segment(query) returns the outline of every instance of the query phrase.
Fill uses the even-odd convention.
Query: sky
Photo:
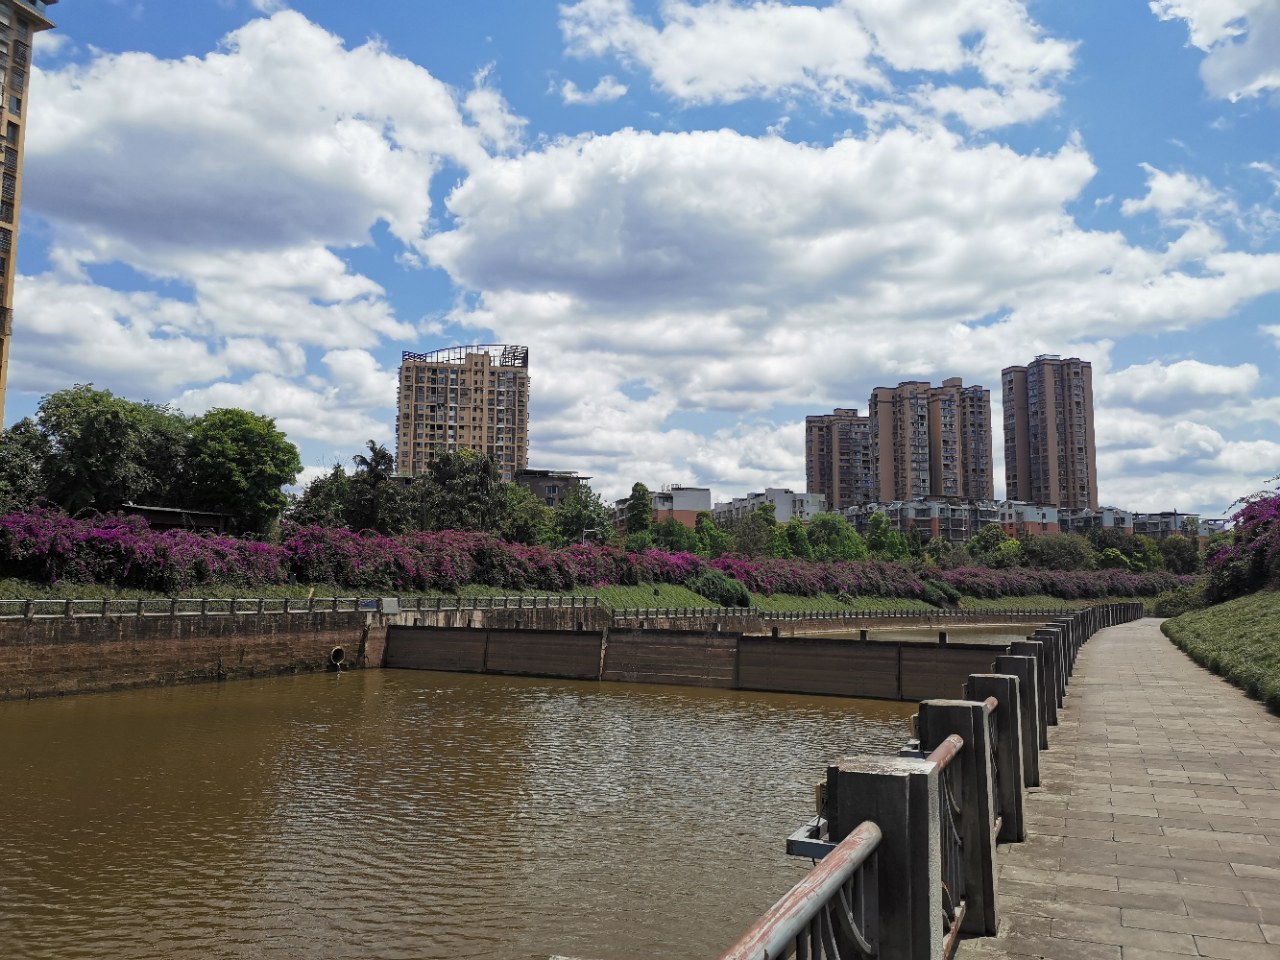
[[[530,467],[580,471],[605,498],[624,497],[634,482],[710,486],[717,501],[772,485],[804,490],[804,416],[847,406],[865,410],[872,387],[957,376],[992,389],[996,494],[1004,492],[999,370],[1050,353],[1093,363],[1100,498],[1105,505],[1219,515],[1280,472],[1280,4],[1273,0],[470,0],[64,0],[49,9],[59,28],[39,35],[27,104],[28,126],[7,423],[34,412],[42,396],[79,382],[194,413],[226,405],[269,414],[300,449],[308,477],[350,460],[371,439],[393,447],[399,355],[467,343],[519,343],[530,347]]]

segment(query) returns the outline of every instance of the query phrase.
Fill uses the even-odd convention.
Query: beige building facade
[[[1001,371],[1005,446],[1006,494],[1010,499],[1071,509],[1098,509],[1097,474],[1091,363],[1076,358],[1042,355],[1026,366],[1012,366]]]
[[[964,386],[961,378],[949,378],[939,387],[923,381],[906,381],[895,387],[880,387],[873,389],[869,409],[876,460],[879,501],[908,501],[930,497],[993,498],[993,484],[990,391],[980,386]]]
[[[397,472],[411,477],[425,473],[433,460],[444,454],[471,448],[492,457],[504,482],[513,481],[517,472],[528,468],[528,401],[529,391],[528,350],[525,346],[484,344],[452,347],[424,354],[404,352],[400,369],[397,406]]]
[[[877,483],[870,417],[858,415],[857,408],[836,408],[832,414],[805,417],[807,492],[825,496],[829,509],[840,510],[876,500]]]
[[[31,73],[31,50],[35,33],[55,26],[48,18],[48,8],[58,0],[0,0],[0,75],[3,79],[3,94],[0,109],[0,131],[3,135],[3,167],[0,171],[0,423],[2,423],[6,397],[10,347],[13,328],[13,301],[26,122],[29,112],[29,85]]]

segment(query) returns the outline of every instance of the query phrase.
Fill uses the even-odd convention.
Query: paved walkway
[[[1029,956],[1068,960],[1166,960],[1195,956],[1241,960],[1280,960],[1280,720],[1231,686],[1193,663],[1160,633],[1157,620],[1147,619],[1098,632],[1081,650],[1058,726],[1050,729],[1050,750],[1041,755],[1043,786],[1028,793],[1028,842],[999,847],[1000,936],[963,942],[958,951],[959,960]]]

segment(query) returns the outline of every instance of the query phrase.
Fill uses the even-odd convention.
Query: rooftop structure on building
[[[1064,359],[1055,355],[1040,355],[1029,366],[1010,366],[1002,371],[1006,485],[1006,495],[1023,502],[1048,504],[1062,508],[1097,508],[1098,502],[1091,363],[1075,358]]]
[[[31,109],[29,82],[31,74],[31,52],[34,34],[54,27],[47,10],[58,0],[0,0],[0,77],[3,81],[3,96],[0,100],[0,131],[3,135],[3,167],[0,171],[0,424],[2,424],[6,397],[10,347],[14,321],[13,310],[20,205],[21,205],[25,135]]]
[[[403,352],[398,383],[397,416],[397,471],[411,477],[425,473],[430,463],[441,455],[470,449],[490,456],[504,481],[513,481],[517,471],[528,468],[528,407],[529,383],[527,346],[479,344],[451,347],[427,353]]]
[[[730,501],[714,505],[711,511],[716,522],[721,524],[735,523],[766,504],[773,504],[775,519],[779,523],[787,523],[794,517],[806,522],[821,513],[827,512],[827,500],[822,494],[798,493],[788,488],[767,488],[761,492],[753,492]]]

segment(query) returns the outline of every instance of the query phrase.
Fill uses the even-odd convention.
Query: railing
[[[964,746],[964,740],[958,735],[953,734],[946,738],[927,758],[938,765],[940,805],[941,899],[944,938],[943,959],[949,958],[954,951],[967,909],[965,865],[963,838],[960,827],[965,812],[960,763],[952,763]]]
[[[983,704],[989,751],[989,764],[992,780],[993,833],[998,837],[1003,827],[1004,813],[1002,806],[1002,795],[999,770],[999,736],[996,715],[999,703],[996,697],[987,697]]]
[[[598,597],[536,597],[433,598],[390,598],[326,597],[269,599],[261,598],[197,598],[56,600],[28,599],[0,600],[0,619],[70,617],[224,616],[254,614],[307,614],[329,612],[375,612],[388,606],[388,601],[393,601],[401,611],[428,611],[494,609],[584,609],[602,606]]]
[[[876,849],[882,836],[879,828],[868,820],[857,827],[822,860],[815,868],[750,928],[738,942],[721,956],[721,960],[777,960],[791,956],[806,960],[869,958],[878,957],[878,886]]]

